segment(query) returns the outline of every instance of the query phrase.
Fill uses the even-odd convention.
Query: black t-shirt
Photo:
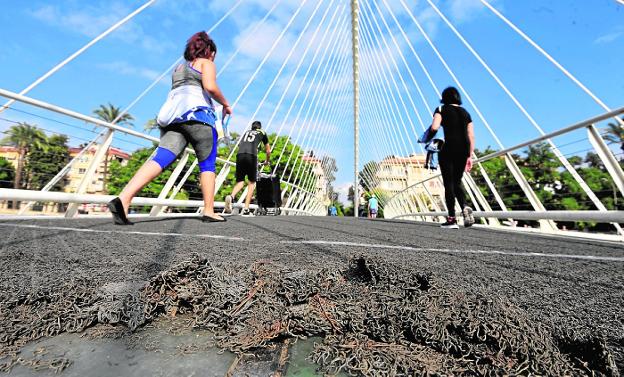
[[[468,136],[467,127],[472,120],[470,114],[463,108],[459,106],[449,105],[444,105],[439,107],[434,111],[434,115],[437,113],[442,116],[442,121],[441,125],[444,130],[444,136],[445,142],[440,154],[458,156],[456,157],[464,156],[468,157],[470,144]]]
[[[245,132],[242,136],[239,146],[238,154],[249,154],[257,156],[258,151],[258,147],[261,141],[265,145],[269,143],[266,133],[260,129],[255,130],[249,130]]]

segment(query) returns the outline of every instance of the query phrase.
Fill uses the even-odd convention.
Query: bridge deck
[[[160,272],[198,253],[212,261],[248,264],[263,260],[288,269],[317,270],[323,267],[344,269],[352,256],[378,257],[420,271],[432,273],[437,284],[450,290],[509,299],[536,321],[591,333],[600,329],[607,337],[607,343],[620,370],[624,369],[624,327],[621,316],[624,305],[624,247],[614,244],[478,229],[443,230],[433,225],[408,222],[338,218],[282,217],[243,218],[231,216],[226,224],[204,224],[195,218],[160,218],[139,220],[133,227],[116,227],[107,219],[0,221],[0,280],[3,293],[54,286],[72,279],[86,278],[100,285],[126,283],[135,290]]]

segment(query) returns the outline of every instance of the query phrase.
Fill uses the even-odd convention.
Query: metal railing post
[[[106,132],[101,132],[96,138],[91,141],[71,160],[39,191],[45,192],[50,190],[70,171],[72,166],[76,162],[89,150],[94,146],[97,142]],[[37,202],[31,201],[26,203],[26,205],[22,206],[17,215],[22,215],[31,207]]]
[[[177,164],[176,168],[175,168],[165,184],[165,185],[159,194],[158,199],[165,199],[172,188],[186,165],[189,158],[189,154],[186,150],[180,159]],[[159,215],[164,208],[158,205],[151,208],[150,215],[151,217]]]
[[[546,212],[545,208],[531,187],[512,157],[508,152],[505,156],[505,162],[507,166],[519,185],[535,211]],[[543,230],[552,232],[557,230],[556,224],[550,220],[539,220],[540,226]]]
[[[607,145],[594,125],[589,125],[587,128],[589,140],[612,178],[615,184],[624,197],[624,173],[619,163]]]
[[[94,176],[94,175],[104,158],[108,158],[107,153],[112,143],[114,133],[114,129],[108,129],[105,134],[103,143],[98,148],[91,163],[82,179],[76,192],[76,194],[81,194],[85,193]],[[75,216],[78,210],[79,203],[71,203],[65,213],[65,217],[70,218]]]

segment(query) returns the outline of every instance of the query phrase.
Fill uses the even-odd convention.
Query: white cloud
[[[481,2],[480,0],[452,0],[450,7],[450,16],[458,22],[465,22],[470,21],[474,19],[480,15],[486,8]],[[489,3],[494,6],[496,5],[496,1],[489,0]]]
[[[115,62],[97,64],[97,67],[102,69],[124,75],[145,78],[151,81],[156,80],[162,73],[154,70],[140,67],[136,66],[124,61],[113,61]],[[166,76],[160,81],[168,85],[169,85],[169,78]]]
[[[607,44],[613,42],[618,39],[624,36],[624,29],[623,27],[619,27],[614,31],[610,33],[608,33],[599,37],[594,40],[594,44]]]
[[[353,182],[343,182],[335,185],[334,189],[339,195],[338,199],[341,203],[346,204],[346,205],[351,204],[348,200],[348,196],[349,188],[353,186]]]
[[[101,6],[87,6],[81,5],[80,9],[74,9],[67,6],[63,7],[59,5],[45,5],[29,12],[32,17],[49,25],[83,35],[90,38],[94,38],[134,11],[123,3],[115,2],[113,3],[106,3]],[[159,53],[170,50],[176,47],[172,42],[155,37],[146,32],[136,21],[136,19],[132,19],[111,34],[109,38],[115,38],[129,44],[141,46],[143,49]],[[144,14],[134,16],[138,18]]]

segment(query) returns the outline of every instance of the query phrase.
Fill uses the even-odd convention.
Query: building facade
[[[426,155],[422,154],[413,154],[407,157],[395,156],[388,156],[379,163],[375,174],[376,186],[375,188],[392,196],[425,179],[431,176],[439,173],[439,170],[431,170],[424,168]],[[415,195],[419,195],[425,203],[429,202],[429,193],[433,197],[436,202],[441,205],[444,197],[444,189],[439,179],[430,179],[422,185],[417,185],[413,191]]]
[[[105,186],[106,178],[110,173],[110,164],[114,161],[118,161],[124,166],[131,156],[127,153],[117,148],[112,147],[108,149],[107,161],[102,161],[97,168],[91,181],[87,187],[86,193],[91,194],[106,194]],[[98,145],[94,145],[89,150],[84,152],[73,165],[65,178],[66,182],[64,189],[65,192],[76,192],[86,172],[93,160],[97,151]],[[69,149],[70,157],[72,159],[79,155],[83,148],[79,147],[73,147]]]
[[[308,164],[312,165],[311,172],[315,180],[314,192],[317,199],[322,203],[326,204],[329,202],[328,187],[328,180],[322,165],[322,160],[315,157],[307,155],[303,157],[303,161]]]
[[[86,193],[91,194],[106,194],[105,183],[108,175],[110,177],[110,164],[114,161],[119,161],[124,166],[130,158],[130,154],[117,148],[111,147],[108,152],[106,160],[100,163],[87,187]],[[79,156],[63,179],[62,192],[74,193],[78,191],[77,190],[96,154],[99,145],[95,145]],[[15,169],[17,169],[19,153],[17,148],[9,146],[0,146],[0,157],[4,158],[12,164]],[[62,211],[63,206],[38,205],[32,208],[37,212],[53,212],[58,210]],[[105,206],[99,206],[91,205],[84,205],[80,212],[98,212],[105,211]],[[78,156],[85,147],[69,147],[70,160]],[[3,203],[4,210],[9,208],[8,203]]]

